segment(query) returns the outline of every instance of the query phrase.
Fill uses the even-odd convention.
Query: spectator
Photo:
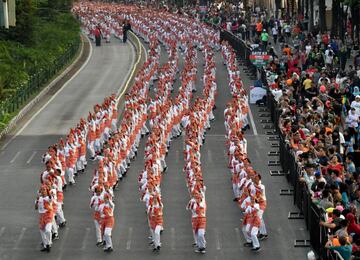
[[[268,42],[269,36],[266,30],[264,29],[263,28],[263,32],[262,32],[260,37],[262,42],[263,50],[266,51]]]
[[[326,243],[325,247],[329,249],[329,250],[333,250],[337,251],[341,255],[344,260],[349,260],[351,259],[352,245],[348,243],[347,238],[348,237],[341,236],[339,239],[340,246],[334,246],[332,245],[332,241],[330,240]]]
[[[331,194],[330,190],[326,189],[322,191],[321,198],[319,202],[319,206],[323,208],[325,210],[329,209],[327,208],[332,208],[334,205]]]

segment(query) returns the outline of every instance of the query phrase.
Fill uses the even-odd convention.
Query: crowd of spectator
[[[299,40],[296,44],[285,44],[278,50],[270,49],[271,60],[266,69],[269,87],[277,103],[280,114],[279,123],[280,132],[285,138],[292,153],[303,170],[302,176],[299,181],[303,182],[308,188],[312,195],[313,202],[326,211],[326,219],[319,224],[329,230],[329,241],[325,246],[331,250],[336,250],[345,259],[360,256],[360,227],[359,223],[360,209],[360,119],[360,53],[356,55],[352,63],[348,60],[353,45],[343,41],[336,37],[331,37],[327,34],[304,33],[300,27],[297,33]]]

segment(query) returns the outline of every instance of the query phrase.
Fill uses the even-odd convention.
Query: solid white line
[[[221,250],[221,246],[219,232],[217,228],[214,228],[216,243],[216,248],[217,250]]]
[[[64,252],[65,252],[65,249],[63,248],[64,246],[65,241],[66,243],[67,238],[70,228],[68,227],[66,227],[63,235],[61,236],[59,248],[60,254],[58,258],[58,260],[61,260]]]
[[[87,241],[90,233],[90,228],[88,227],[87,226],[86,230],[82,244],[81,250],[85,250],[86,248]]]
[[[127,74],[126,75],[123,79],[121,84],[120,85],[121,87],[122,85],[124,89],[128,84],[128,82],[129,82],[131,78],[130,75],[135,69],[137,64],[135,64],[135,50],[133,44],[129,43],[132,50],[132,58],[131,62],[132,66],[130,67],[133,69],[128,70]],[[120,94],[122,89],[123,88],[120,88],[117,93],[118,94],[118,98],[117,100],[118,102],[123,94]],[[140,57],[138,60],[140,61]]]
[[[36,151],[35,150],[27,161],[26,163],[29,164],[32,160],[36,154],[38,152]]]
[[[248,112],[249,116],[251,125],[254,135],[257,136],[258,134],[255,124],[252,112],[249,104],[248,108],[249,106],[249,114]]]
[[[138,58],[135,64],[134,64],[130,74],[130,71],[129,70],[121,85],[123,85],[125,80],[127,80],[126,83],[123,88],[122,92],[118,95],[117,102],[118,102],[125,93],[127,90],[129,86],[128,86],[136,70],[136,68],[139,63],[140,62],[143,50],[144,50],[145,56],[145,60],[149,59],[145,48],[141,43],[138,37],[134,34],[138,42],[140,51]],[[129,77],[129,73],[130,75]]]
[[[23,227],[20,234],[18,239],[14,247],[14,249],[17,249],[19,247],[20,243],[22,240],[27,229],[28,228]]]
[[[86,38],[90,45],[90,53],[85,62],[81,67],[70,79],[66,81],[62,87],[42,106],[24,125],[6,144],[1,148],[4,149],[17,137],[17,136],[21,134],[24,130],[40,113],[56,98],[58,94],[62,92],[77,75],[85,68],[90,60],[91,56],[92,58],[93,49],[92,45],[88,38],[86,36]]]
[[[5,231],[6,227],[2,227],[0,230],[0,238],[2,236]]]
[[[10,162],[11,164],[14,163],[14,162],[20,154],[20,151],[18,151]]]
[[[133,229],[132,227],[129,227],[129,231],[128,238],[126,245],[126,250],[130,250],[131,246],[131,241],[132,237]]]
[[[175,238],[176,240],[175,232],[175,228],[172,227],[171,230],[171,249],[174,250],[175,250],[175,243],[176,245],[175,241],[176,243]]]

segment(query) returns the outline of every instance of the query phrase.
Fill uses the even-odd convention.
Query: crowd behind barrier
[[[359,182],[357,177],[359,172],[358,161],[354,157],[358,158],[358,151],[356,147],[358,135],[357,123],[354,127],[356,131],[352,134],[354,138],[341,137],[346,141],[339,140],[341,146],[349,153],[342,151],[339,160],[345,160],[343,165],[344,169],[341,176],[327,173],[324,166],[318,173],[313,167],[311,173],[307,166],[297,150],[292,149],[292,145],[287,135],[283,133],[281,117],[283,110],[281,110],[276,92],[272,91],[274,81],[269,72],[272,69],[266,68],[257,68],[249,61],[249,55],[252,51],[252,47],[248,45],[241,38],[228,31],[220,29],[220,38],[229,42],[235,50],[239,56],[257,77],[268,91],[266,98],[266,104],[268,108],[279,137],[280,162],[288,182],[293,186],[293,195],[294,203],[303,215],[310,237],[310,243],[313,251],[317,257],[324,260],[331,259],[341,259],[342,255],[335,250],[327,250],[336,248],[331,246],[329,241],[334,245],[339,245],[339,238],[344,235],[336,233],[338,240],[334,241],[334,236],[333,228],[341,229],[341,219],[348,219],[348,214],[354,215],[358,217],[358,184]],[[324,101],[325,109],[331,111],[338,104],[342,105],[341,116],[335,117],[334,121],[338,123],[331,127],[342,129],[341,132],[349,130],[349,116],[352,110],[353,105],[352,101],[356,102],[358,88],[355,84],[359,82],[356,74],[360,74],[351,67],[346,71],[342,71],[338,72],[343,79],[349,80],[349,84],[345,85],[344,89],[352,87],[353,99],[346,102],[345,98],[349,97],[348,92],[342,92],[342,103],[330,98],[330,91],[338,86],[334,79],[333,85],[327,84],[323,87],[322,82],[319,86],[315,85],[318,89],[314,97],[325,93],[329,94]],[[313,189],[312,185],[314,179],[318,178],[325,179],[330,179],[334,175],[336,187],[331,186],[330,193],[336,197],[339,188],[343,189],[344,184],[349,185],[350,188],[339,194],[343,195],[343,200],[339,199],[338,203],[332,203],[330,207],[322,207],[322,201],[325,200],[322,192],[330,186]],[[345,232],[348,239],[346,245],[352,244],[352,255],[356,260],[358,256],[357,249],[358,240],[357,233],[354,230]],[[332,64],[325,64],[326,68],[321,68],[322,77],[335,77],[336,74],[328,71],[333,68]],[[331,218],[336,218],[334,214],[339,214],[339,222],[332,226]],[[350,164],[354,169],[351,173],[347,171]],[[343,223],[343,225],[349,229],[349,224]],[[327,99],[331,99],[331,104],[326,103]],[[332,51],[330,46],[327,46],[327,50]],[[355,220],[351,225],[357,225]],[[300,72],[302,77],[307,76]],[[342,210],[343,215],[337,211]],[[301,106],[300,104],[295,102],[294,104]],[[306,69],[306,74],[310,71]],[[313,166],[317,168],[318,164]],[[287,87],[291,87],[290,83]],[[308,102],[304,99],[304,103]],[[297,115],[295,110],[294,115]]]

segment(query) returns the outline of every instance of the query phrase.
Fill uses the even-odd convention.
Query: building
[[[15,9],[16,3],[15,5],[15,0],[1,0],[0,5],[0,27],[10,28],[8,27],[11,26],[15,26],[16,24],[16,14]]]

